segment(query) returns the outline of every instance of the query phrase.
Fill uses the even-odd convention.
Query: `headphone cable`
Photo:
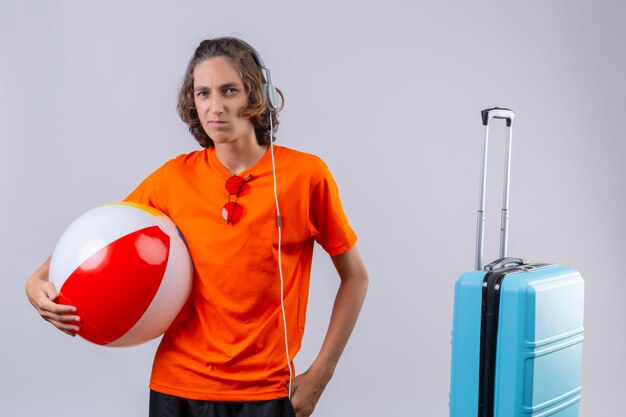
[[[287,325],[284,301],[284,280],[282,268],[281,247],[282,239],[280,210],[278,202],[276,178],[276,171],[274,155],[273,130],[272,113],[270,110],[270,148],[272,164],[274,197],[276,205],[278,238],[278,262],[280,281],[280,288],[281,308],[283,323],[285,346],[285,351],[287,363],[289,370],[289,374],[288,397],[291,398],[292,390],[293,372],[289,352]]]

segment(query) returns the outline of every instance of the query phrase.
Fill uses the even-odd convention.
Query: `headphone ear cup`
[[[276,89],[273,84],[265,83],[264,86],[264,90],[267,101],[267,106],[271,111],[278,109],[279,105],[279,96]]]

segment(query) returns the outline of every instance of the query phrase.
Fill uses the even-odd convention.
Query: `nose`
[[[220,114],[224,112],[224,107],[223,98],[218,94],[213,94],[211,98],[210,99],[210,112],[216,114]]]

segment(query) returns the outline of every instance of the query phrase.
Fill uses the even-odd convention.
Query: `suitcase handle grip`
[[[476,261],[476,270],[483,270],[483,242],[484,226],[486,214],[485,209],[485,196],[487,169],[487,155],[489,124],[492,118],[501,119],[505,119],[507,124],[507,139],[505,147],[505,164],[502,211],[501,215],[500,252],[500,258],[506,258],[507,254],[509,209],[508,207],[509,201],[509,184],[511,156],[512,132],[512,124],[515,114],[512,110],[503,108],[494,107],[481,111],[483,126],[484,137],[482,147],[482,161],[480,173],[479,204],[479,208],[477,214]]]
[[[508,266],[519,266],[524,265],[525,262],[521,258],[506,257],[500,258],[485,266],[484,269],[486,271],[491,271],[502,268]]]
[[[510,109],[494,107],[487,109],[481,111],[482,118],[482,122],[484,126],[488,126],[492,118],[501,119],[506,119],[507,127],[511,127],[513,121],[516,114]]]

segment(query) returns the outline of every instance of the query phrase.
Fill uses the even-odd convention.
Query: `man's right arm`
[[[41,316],[44,319],[62,331],[69,335],[74,336],[76,332],[80,330],[77,325],[80,321],[79,316],[70,314],[76,312],[76,307],[57,304],[54,300],[58,297],[58,293],[52,282],[48,279],[50,263],[51,258],[49,257],[33,274],[28,280],[25,287],[27,296],[33,306]]]

